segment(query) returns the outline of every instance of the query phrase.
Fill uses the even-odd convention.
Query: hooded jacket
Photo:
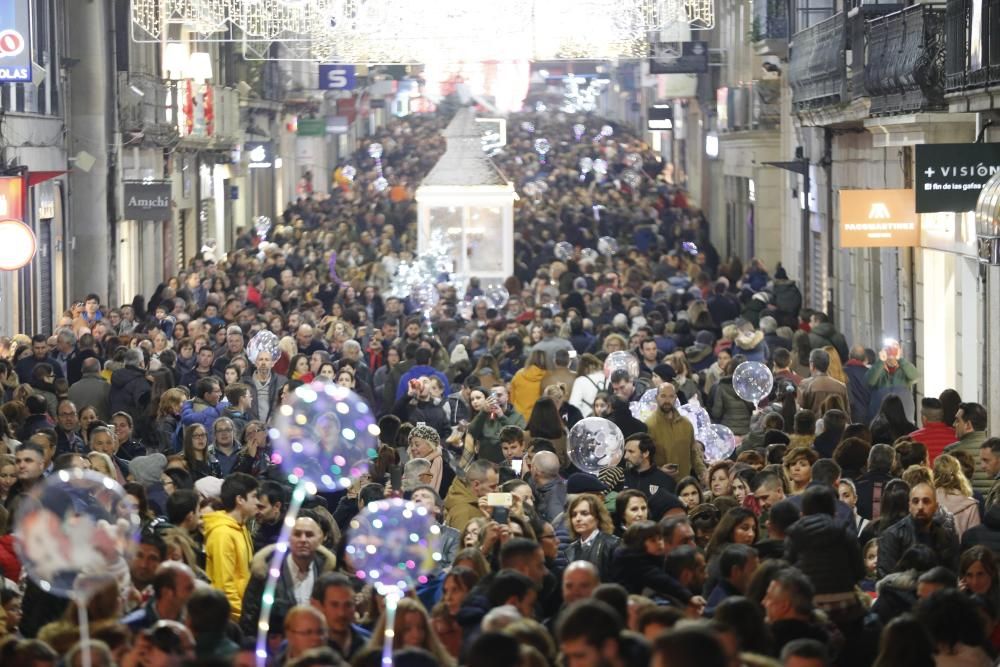
[[[764,341],[764,335],[762,331],[758,330],[739,334],[734,340],[733,352],[744,356],[747,361],[752,361],[765,362],[770,355],[767,344]]]
[[[821,348],[828,345],[833,346],[837,351],[842,362],[848,358],[848,348],[845,337],[829,322],[822,322],[811,328],[810,332],[808,336],[811,349]]]
[[[109,395],[109,409],[112,414],[121,411],[128,413],[132,418],[135,432],[142,432],[147,423],[146,414],[151,394],[151,383],[145,378],[146,373],[143,369],[133,366],[126,366],[114,371],[111,376],[111,389]]]
[[[238,524],[224,509],[205,515],[204,522],[206,565],[205,570],[214,587],[222,591],[230,602],[232,620],[238,622],[241,616],[243,595],[250,580],[250,564],[253,551],[252,539],[247,526]]]
[[[546,374],[545,370],[536,366],[527,366],[516,373],[511,381],[510,392],[510,402],[518,413],[524,417],[526,421],[530,421],[531,414],[535,404],[541,395],[541,383]]]
[[[731,429],[735,435],[742,436],[750,432],[750,420],[753,410],[752,404],[748,403],[738,396],[733,385],[733,376],[726,376],[721,378],[713,391],[708,403],[709,413],[714,422],[723,424]]]
[[[251,578],[244,595],[240,623],[241,628],[248,637],[255,634],[261,607],[262,598],[267,581],[272,557],[276,548],[273,544],[262,549],[254,555],[251,564]],[[296,605],[295,585],[288,567],[284,567],[290,552],[286,551],[281,566],[281,573],[274,591],[274,603],[273,610],[283,616],[290,609]],[[323,546],[319,546],[310,565],[316,580],[322,575],[335,569],[337,561],[335,555]]]
[[[864,577],[865,573],[861,550],[852,527],[846,527],[829,514],[811,514],[803,517],[789,527],[786,538],[785,559],[800,570],[811,580],[818,595],[850,592]]]

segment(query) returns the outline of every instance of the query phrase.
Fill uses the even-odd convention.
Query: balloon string
[[[274,603],[274,595],[281,573],[284,557],[288,550],[290,533],[295,523],[297,515],[306,496],[306,486],[305,482],[300,482],[293,492],[291,501],[268,568],[268,575],[261,602],[261,609],[258,619],[256,650],[256,667],[266,667],[268,655],[267,648],[267,640],[270,627],[269,622],[270,616]]]
[[[80,653],[81,657],[81,667],[91,667],[91,654],[89,642],[89,630],[88,615],[85,598],[80,597],[74,600],[77,606],[80,643],[82,650]]]
[[[386,603],[386,617],[384,635],[384,640],[382,654],[382,667],[391,667],[393,664],[393,643],[396,611],[399,598],[399,591],[395,588],[387,593],[385,601]]]

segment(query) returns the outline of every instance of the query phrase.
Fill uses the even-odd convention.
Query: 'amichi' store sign
[[[171,198],[171,183],[166,181],[159,181],[155,182],[124,182],[124,218],[130,220],[163,221],[170,220],[172,215]]]

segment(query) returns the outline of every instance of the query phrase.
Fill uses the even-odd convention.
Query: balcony
[[[169,87],[162,81],[150,75],[132,72],[118,72],[118,107],[120,128],[128,141],[156,147],[170,146],[177,140],[178,134],[176,126],[170,122],[170,108],[172,98]]]
[[[790,27],[788,0],[757,0],[753,5],[753,11],[751,37],[755,51],[759,55],[774,55],[783,59],[787,58]]]
[[[1000,0],[948,0],[946,5],[944,30],[947,47],[945,66],[945,93],[953,93],[995,86],[1000,84]],[[973,26],[977,22],[980,28],[978,34],[973,34]],[[974,15],[977,8],[981,11],[981,16]]]
[[[793,110],[800,113],[828,107],[846,105],[849,101],[849,78],[847,70],[847,16],[842,11],[795,34],[790,49],[789,82],[792,92],[792,102]]]
[[[943,8],[926,5],[915,5],[868,21],[864,79],[865,91],[870,98],[870,113],[874,116],[905,114],[946,110],[944,92],[945,72],[945,12]]]

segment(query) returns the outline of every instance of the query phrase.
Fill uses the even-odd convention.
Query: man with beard
[[[253,543],[255,553],[266,547],[275,543],[281,530],[286,506],[284,489],[276,482],[268,480],[261,483],[257,497],[257,514],[256,529],[253,536]]]
[[[671,476],[653,464],[656,451],[656,444],[648,434],[641,433],[629,436],[625,443],[624,457],[626,468],[624,480],[624,488],[640,490],[645,494],[649,502],[649,513],[652,520],[659,520],[667,508],[667,501],[676,489],[676,482]]]
[[[675,387],[668,382],[659,387],[656,397],[658,409],[646,422],[649,433],[656,446],[654,463],[657,467],[675,463],[678,476],[694,475],[700,479],[704,479],[706,472],[705,462],[699,447],[695,441],[693,427],[689,421],[679,414],[674,406],[677,396]]]
[[[933,549],[938,559],[938,563],[952,570],[957,571],[959,552],[959,542],[954,530],[937,515],[938,505],[935,489],[927,483],[918,483],[909,492],[909,515],[886,529],[879,538],[877,572],[879,579],[896,571],[897,564],[905,551],[916,543],[925,544]]]

